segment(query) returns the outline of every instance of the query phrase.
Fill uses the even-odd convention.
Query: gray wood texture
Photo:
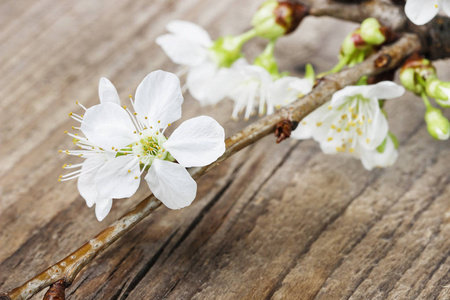
[[[402,98],[386,102],[391,129],[400,139],[400,156],[394,168],[366,172],[359,161],[347,157],[323,155],[315,142],[289,140],[277,145],[273,137],[267,137],[223,163],[198,181],[198,196],[193,206],[177,211],[160,208],[91,263],[67,291],[68,299],[450,299],[450,143],[433,140],[428,134],[423,118],[424,108],[419,98],[407,92]],[[251,15],[262,1],[241,0],[145,1],[98,1],[2,0],[0,4],[0,121],[0,292],[8,291],[64,257],[116,219],[149,193],[145,183],[131,199],[115,200],[111,213],[100,224],[78,193],[75,181],[57,182],[63,163],[79,161],[58,153],[59,149],[72,148],[71,140],[63,133],[76,123],[68,117],[68,112],[80,112],[74,101],[90,106],[98,103],[97,86],[99,77],[106,76],[115,84],[124,102],[148,72],[159,69],[176,72],[181,68],[172,63],[154,41],[170,20],[179,19],[193,21],[205,27],[213,38],[227,34],[238,34],[248,29]],[[276,53],[281,69],[300,76],[306,62],[312,62],[320,72],[334,66],[341,39],[357,25],[327,18],[307,18],[295,33],[282,39],[277,46]],[[183,108],[183,120],[202,114],[213,116],[225,127],[228,136],[246,126],[246,121],[230,121],[232,104],[226,100],[214,107],[202,107],[186,93]],[[254,40],[244,47],[251,59],[265,47],[264,40]],[[438,62],[437,67],[442,78],[450,80],[449,62]],[[32,299],[42,299],[43,291]]]

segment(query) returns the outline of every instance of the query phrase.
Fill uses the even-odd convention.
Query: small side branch
[[[362,63],[353,67],[323,78],[311,93],[296,101],[273,114],[260,119],[226,140],[226,151],[216,162],[201,168],[191,168],[190,172],[194,179],[204,174],[217,165],[245,147],[274,132],[276,127],[279,122],[287,119],[291,121],[298,122],[311,112],[328,101],[335,92],[348,85],[354,84],[363,76],[373,76],[397,67],[404,59],[412,53],[420,50],[421,44],[416,35],[406,34],[393,44],[382,49],[376,54],[370,57]],[[88,242],[62,260],[50,267],[21,286],[0,297],[0,299],[27,299],[43,289],[61,280],[66,286],[70,286],[80,271],[98,255],[115,241],[130,230],[161,205],[161,202],[151,195],[138,204],[135,208],[123,216]]]

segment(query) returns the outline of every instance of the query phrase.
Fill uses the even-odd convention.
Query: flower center
[[[162,145],[168,140],[164,135],[157,131],[147,129],[139,133],[140,139],[132,145],[130,145],[132,152],[136,157],[140,158],[140,164],[149,167],[155,159],[159,159],[163,160],[174,161],[174,158],[170,154]]]
[[[329,142],[330,142],[337,138],[338,146],[336,146],[336,151],[341,152],[348,152],[352,153],[354,152],[357,140],[362,136],[367,129],[368,124],[372,123],[370,111],[367,107],[369,100],[359,95],[350,98],[352,99],[341,106],[336,110],[343,113],[337,118],[335,118],[331,125],[327,140]],[[367,138],[364,143],[369,144],[371,139]],[[333,109],[333,107],[329,105],[328,109]],[[318,123],[317,126],[322,125]]]

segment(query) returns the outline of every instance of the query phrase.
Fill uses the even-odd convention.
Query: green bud
[[[346,36],[341,46],[341,54],[344,56],[351,55],[355,52],[356,48],[354,41],[352,37],[354,33],[352,32]]]
[[[279,2],[275,0],[269,0],[264,2],[254,15],[251,22],[258,36],[269,39],[275,39],[291,32],[295,30],[304,17],[309,13],[307,7],[301,4],[294,3],[287,1]]]
[[[400,81],[405,88],[410,91],[416,94],[420,94],[423,90],[423,87],[417,82],[415,78],[416,74],[415,70],[411,68],[407,68],[401,70],[399,75]]]
[[[436,102],[440,105],[444,107],[450,107],[450,82],[444,82],[436,78],[429,78],[426,82],[426,92],[428,96],[435,98]]]
[[[427,124],[427,128],[430,135],[434,138],[440,140],[447,140],[450,135],[450,123],[448,119],[443,116],[441,110],[428,105],[425,116],[425,120]]]
[[[379,45],[383,44],[386,40],[386,38],[380,29],[381,29],[381,24],[374,18],[367,18],[362,22],[360,30],[362,39],[369,44],[374,45]]]
[[[252,19],[251,23],[255,29],[258,36],[270,39],[278,38],[286,33],[286,28],[277,23],[276,18],[274,12],[279,5],[278,1],[274,0],[270,0],[263,3],[262,5],[254,15]]]

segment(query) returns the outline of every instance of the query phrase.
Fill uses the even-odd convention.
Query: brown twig
[[[278,111],[274,114],[262,118],[226,140],[226,151],[216,162],[201,168],[191,168],[190,172],[194,179],[204,174],[238,151],[260,139],[274,132],[277,124],[286,119],[297,122],[330,99],[331,95],[345,86],[355,84],[361,76],[366,76],[376,75],[396,67],[408,56],[415,51],[419,51],[421,46],[416,35],[406,34],[395,43],[382,49],[362,63],[353,67],[323,78],[309,94]],[[27,299],[36,293],[60,280],[64,281],[66,286],[70,286],[80,271],[92,260],[115,241],[127,232],[157,208],[161,206],[161,202],[151,195],[138,204],[135,208],[123,216],[88,242],[65,258],[47,269],[21,286],[16,288],[4,295],[5,299]],[[385,64],[375,64],[381,57],[389,57]]]
[[[422,53],[428,58],[432,60],[446,58],[450,57],[450,18],[441,16],[435,18],[424,26],[417,26],[409,21],[404,12],[404,6],[386,3],[379,0],[370,0],[359,3],[345,2],[333,0],[293,0],[309,7],[309,15],[316,16],[329,16],[341,19],[361,23],[365,18],[373,17],[377,19],[384,25],[395,31],[411,33],[417,34],[420,39],[422,46]]]

